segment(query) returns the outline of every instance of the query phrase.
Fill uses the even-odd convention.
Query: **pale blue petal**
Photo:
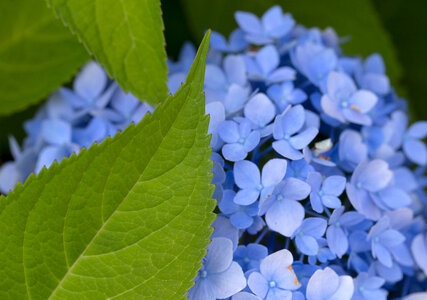
[[[214,291],[215,291],[215,295],[217,299],[222,299],[230,297],[238,292],[242,290],[246,287],[246,279],[244,275],[243,271],[239,264],[235,262],[232,262],[230,267],[222,273],[209,275],[207,279],[212,286]]]
[[[244,189],[239,191],[238,191],[235,197],[234,196],[234,201],[236,204],[243,205],[249,205],[253,203],[258,199],[259,195],[259,191],[255,189]]]
[[[330,250],[340,258],[345,254],[348,248],[348,240],[346,235],[340,227],[337,227],[333,225],[332,225],[328,227],[326,234],[327,239]]]
[[[427,148],[425,144],[421,141],[415,139],[409,138],[408,138],[404,141],[403,146],[403,148],[405,153],[408,158],[408,159],[417,164],[423,166],[427,164]]]
[[[297,135],[290,138],[289,142],[292,146],[293,148],[298,149],[302,149],[308,145],[316,136],[318,133],[318,129],[317,129],[313,127],[309,127]]]
[[[262,173],[262,179],[261,181],[263,186],[266,187],[276,185],[281,182],[285,175],[287,167],[287,161],[284,159],[271,159],[263,166]]]
[[[207,248],[207,253],[205,258],[206,262],[204,266],[209,275],[216,273],[220,273],[223,272],[229,268],[233,258],[233,246],[232,241],[226,238],[220,237],[216,237],[218,238],[213,238],[211,242]]]
[[[299,251],[306,255],[317,255],[319,250],[319,247],[317,242],[315,238],[312,237],[307,235],[300,235],[302,236],[297,235],[295,239],[295,243]]]
[[[407,134],[411,137],[417,139],[424,139],[427,135],[427,121],[418,121],[409,127]]]
[[[298,160],[303,158],[304,156],[301,152],[295,149],[290,145],[288,141],[282,140],[277,141],[273,142],[273,148],[276,152],[289,159],[294,160]]]
[[[268,124],[272,121],[275,115],[275,108],[272,102],[268,98],[265,94],[260,93],[252,97],[245,106],[244,111],[245,117],[247,118],[258,127],[263,127]]]
[[[42,123],[42,135],[45,141],[50,144],[59,145],[70,142],[71,140],[71,125],[68,123],[61,120],[44,120]]]
[[[79,96],[90,101],[95,100],[99,96],[105,88],[107,81],[107,76],[105,72],[100,65],[95,62],[88,62],[82,69],[76,77],[73,84],[73,88]]]
[[[247,215],[246,213],[242,212],[238,212],[234,214],[230,217],[231,224],[232,223],[236,228],[241,229],[245,229],[251,226],[253,222],[253,218]]]
[[[327,267],[323,270],[318,270],[313,274],[308,283],[306,293],[307,300],[324,300],[328,299],[339,289],[340,283],[339,277],[331,268]]]
[[[227,144],[222,147],[222,155],[223,153],[225,159],[236,162],[236,161],[240,161],[246,158],[247,154],[247,152],[243,145],[239,143],[235,143],[231,144]]]
[[[252,162],[244,160],[246,161],[239,161],[234,164],[234,178],[236,183],[240,188],[245,189],[256,188],[260,183],[260,173],[258,167]]]
[[[264,299],[267,294],[268,290],[269,289],[267,280],[264,277],[261,273],[257,272],[252,272],[249,277],[248,280],[248,286],[253,293],[259,297],[263,299]]]
[[[262,33],[262,26],[260,21],[257,16],[251,13],[239,11],[237,11],[234,15],[237,22],[240,28],[249,33],[254,33],[258,34]]]
[[[301,224],[304,218],[305,213],[304,208],[299,202],[290,200],[282,200],[276,201],[274,203],[266,213],[265,219],[267,224],[271,230],[278,232],[284,236],[289,237],[293,235],[295,231]]]
[[[338,196],[341,195],[345,188],[346,182],[346,178],[342,176],[330,176],[325,179],[322,185],[322,190],[325,194]]]
[[[273,46],[269,45],[264,47],[260,50],[257,53],[255,58],[258,64],[262,71],[263,75],[267,75],[271,73],[272,71],[276,69],[279,64],[279,55],[275,46]]]
[[[235,55],[228,55],[224,60],[224,69],[228,79],[228,82],[243,86],[246,84],[247,80],[246,73],[246,69],[244,61],[241,56]]]
[[[226,121],[221,122],[218,126],[218,133],[220,137],[224,142],[229,143],[236,143],[239,139],[240,138],[239,127],[237,123],[233,121],[226,120]]]

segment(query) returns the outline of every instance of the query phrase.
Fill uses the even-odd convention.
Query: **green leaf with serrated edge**
[[[63,21],[68,28],[78,36],[88,49],[105,68],[109,75],[116,80],[123,90],[131,92],[142,101],[155,104],[166,98],[168,92],[167,83],[167,76],[166,53],[164,47],[163,25],[159,0],[46,0],[48,4]]]
[[[123,132],[70,158],[41,171],[38,176],[31,175],[23,186],[19,185],[6,197],[0,198],[0,299],[183,299],[199,269],[212,231],[210,226],[214,218],[215,201],[211,199],[213,192],[209,143],[211,138],[207,135],[209,119],[204,113],[203,79],[210,32],[204,39],[185,83],[176,93],[158,106],[152,116],[147,116],[136,126],[132,125]]]
[[[395,87],[400,84],[401,67],[388,33],[383,27],[379,18],[370,0],[269,0],[217,0],[213,1],[205,0],[181,0],[191,29],[198,39],[207,27],[224,34],[228,34],[237,27],[234,17],[234,12],[238,10],[251,12],[260,16],[268,9],[274,5],[281,5],[284,12],[291,12],[297,23],[310,27],[312,26],[322,28],[333,27],[340,36],[350,37],[350,40],[342,45],[345,54],[366,56],[376,52],[380,53],[384,58],[387,68],[387,73]]]
[[[9,114],[23,109],[40,101],[53,90],[71,78],[77,70],[89,57],[85,49],[67,29],[61,23],[57,21],[54,15],[41,0],[0,0],[0,115]]]

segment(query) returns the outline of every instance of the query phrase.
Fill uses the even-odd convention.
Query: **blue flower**
[[[383,278],[371,275],[365,272],[361,272],[354,281],[354,288],[355,292],[353,296],[352,300],[387,300],[388,293],[385,289],[381,289],[385,282]]]
[[[315,171],[312,165],[308,164],[306,160],[305,159],[301,159],[299,160],[295,160],[291,161],[288,165],[286,174],[285,178],[289,178],[293,177],[300,180],[305,181],[310,173]]]
[[[323,238],[318,238],[317,241],[319,246],[319,250],[317,254],[316,255],[312,255],[308,257],[309,264],[314,265],[316,265],[317,260],[322,263],[327,263],[328,261],[336,259],[336,257],[334,253],[327,247],[328,245],[327,241]]]
[[[188,295],[189,299],[194,300],[211,300],[227,298],[242,290],[246,285],[246,280],[239,264],[233,261],[233,246],[231,241],[225,238],[213,238],[207,249],[207,253],[203,261],[203,265],[195,280],[196,282],[194,286],[189,290]]]
[[[252,162],[245,160],[236,162],[234,165],[234,176],[236,185],[241,189],[237,193],[234,199],[234,203],[242,205],[249,205],[255,202],[261,194],[261,201],[264,201],[271,193],[274,189],[276,185],[280,183],[286,172],[287,161],[283,159],[270,159],[264,166],[262,170],[262,174],[261,176],[257,166]]]
[[[210,145],[216,152],[221,147],[222,143],[220,139],[218,137],[218,128],[221,123],[225,120],[225,110],[223,104],[220,102],[217,101],[206,104],[205,109],[205,113],[210,116],[209,126],[208,130],[208,134],[211,134],[211,140]]]
[[[233,113],[241,109],[248,98],[250,90],[248,86],[245,63],[241,56],[235,55],[229,55],[225,57],[223,64],[223,69],[216,65],[212,64],[208,64],[206,67],[206,72],[204,86],[205,84],[206,102],[221,101],[223,104],[227,113]]]
[[[300,287],[300,284],[292,268],[293,259],[292,255],[288,250],[284,249],[276,252],[268,256],[261,261],[260,268],[260,272],[255,271],[250,274],[248,280],[248,285],[253,293],[262,299],[275,300],[292,300],[292,292]]]
[[[251,43],[259,45],[271,43],[287,35],[294,26],[295,22],[291,15],[287,13],[283,14],[281,7],[277,5],[267,10],[262,17],[260,21],[258,17],[251,13],[238,11],[235,14],[235,19],[239,26],[245,33],[245,38]]]
[[[303,158],[303,154],[299,151],[305,147],[314,139],[319,130],[313,127],[309,127],[302,131],[305,121],[305,114],[304,109],[301,105],[297,105],[286,110],[275,119],[273,127],[273,136],[275,140],[272,145],[273,145],[274,150],[283,156],[292,160],[297,160]]]
[[[305,213],[304,208],[298,201],[305,199],[310,192],[310,186],[303,181],[292,177],[286,179],[278,184],[268,198],[260,202],[260,209],[259,214],[261,215],[266,214],[266,222],[270,229],[288,237],[292,236],[294,232],[301,224],[304,218]]]
[[[384,95],[390,92],[390,85],[389,78],[385,74],[385,66],[384,62],[382,58],[379,54],[373,54],[367,57],[363,65],[356,69],[355,76],[360,87],[371,91],[379,95]]]
[[[297,45],[291,52],[291,58],[294,66],[314,84],[319,87],[325,89],[327,77],[330,72],[336,69],[338,60],[336,54],[333,49],[326,47],[320,43],[308,40]]]
[[[310,173],[307,179],[307,183],[311,186],[310,200],[312,208],[317,212],[322,213],[324,209],[323,208],[324,206],[328,208],[337,208],[341,206],[341,202],[338,196],[344,191],[346,183],[345,177],[341,176],[331,176],[323,179],[321,174],[317,172],[312,172],[314,173]]]
[[[247,119],[251,121],[252,125],[252,128],[257,130],[260,132],[260,136],[263,137],[270,135],[272,132],[272,125],[267,125],[275,118],[275,107],[265,94],[260,93],[253,96],[244,107],[244,114]]]
[[[280,59],[279,54],[275,46],[269,45],[262,48],[256,53],[254,58],[246,56],[244,58],[248,74],[249,79],[255,81],[264,81],[268,84],[279,83],[285,81],[291,81],[295,79],[296,73],[294,69],[288,66],[279,67]]]
[[[378,259],[380,263],[387,267],[392,267],[393,263],[393,259],[391,251],[391,248],[403,243],[405,241],[405,237],[398,231],[390,228],[390,222],[389,217],[385,216],[378,221],[371,229],[368,234],[368,238],[371,242],[371,249],[373,257]]]
[[[348,240],[348,228],[360,223],[364,220],[363,215],[353,211],[343,213],[345,208],[342,206],[334,210],[328,221],[329,226],[326,232],[327,241],[330,249],[335,254],[340,258],[347,252],[349,243]]]
[[[338,276],[331,268],[327,267],[323,270],[317,270],[310,279],[307,286],[307,290],[306,294],[307,300],[351,300],[354,290],[354,286],[353,281],[351,277],[346,275],[342,276]]]
[[[295,239],[295,243],[297,247],[300,252],[306,255],[317,255],[319,250],[319,245],[317,239],[321,238],[324,234],[326,229],[327,223],[323,218],[305,218],[300,227],[297,229],[293,235]]]
[[[75,118],[81,117],[85,114],[89,113],[93,115],[101,114],[118,86],[114,83],[107,87],[108,81],[107,75],[100,65],[94,62],[88,62],[82,69],[75,79],[73,85],[73,90],[66,88],[61,88],[60,91],[62,95],[77,111]]]
[[[307,99],[307,95],[304,91],[300,89],[295,87],[293,83],[288,81],[289,82],[284,82],[280,85],[276,84],[269,87],[267,91],[268,96],[274,101],[279,110],[279,112],[283,112],[289,105],[293,105],[302,103]]]
[[[248,42],[245,39],[244,33],[241,29],[237,29],[232,31],[229,37],[229,41],[228,43],[224,36],[217,32],[211,30],[210,46],[214,49],[221,52],[228,53],[239,52],[243,50],[248,46]]]
[[[346,186],[346,191],[350,201],[355,209],[366,217],[373,220],[378,220],[381,216],[381,211],[373,201],[370,194],[372,192],[378,192],[387,186],[392,178],[393,174],[389,169],[388,164],[382,160],[374,160],[370,162],[365,161],[359,164],[356,169],[355,169],[350,181]]]
[[[258,206],[255,202],[249,205],[238,205],[233,201],[235,197],[236,193],[232,190],[225,190],[222,201],[218,205],[222,213],[226,214],[230,218],[230,222],[238,229],[246,229],[250,227],[254,222],[254,217],[257,216],[258,210]]]
[[[236,251],[234,253],[234,260],[239,263],[242,268],[245,272],[249,270],[259,270],[260,262],[263,259],[268,255],[268,251],[265,246],[258,244],[252,243],[245,246],[241,245],[237,247]]]
[[[365,90],[357,90],[356,86],[351,78],[347,75],[345,73],[331,72],[328,77],[327,82],[327,94],[323,95],[321,102],[322,110],[328,115],[344,123],[348,122],[363,125],[371,125],[372,121],[370,117],[366,114],[375,106],[378,100],[377,96],[372,92]]]
[[[252,151],[258,144],[260,140],[260,133],[251,129],[251,124],[249,120],[242,118],[238,119],[239,123],[235,121],[230,121],[226,120],[219,124],[218,128],[218,132],[220,137],[226,144],[222,148],[222,153],[227,160],[234,161],[238,161],[242,160],[247,156],[248,152]]]

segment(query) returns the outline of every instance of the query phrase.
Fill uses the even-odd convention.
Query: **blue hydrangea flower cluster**
[[[397,96],[387,77],[383,60],[378,53],[365,58],[346,56],[340,48],[341,40],[332,29],[307,28],[296,24],[291,15],[275,5],[260,18],[248,12],[235,12],[235,18],[239,26],[228,38],[212,31],[211,46],[207,61],[205,81],[206,111],[211,117],[210,126],[213,167],[214,198],[218,201],[218,215],[213,225],[214,229],[203,264],[188,295],[191,300],[231,299],[236,300],[266,299],[271,300],[380,300],[384,299],[427,300],[427,204],[425,168],[427,164],[427,148],[423,141],[427,134],[427,121],[419,121],[409,126],[405,100]],[[0,189],[4,193],[29,175],[52,163],[123,129],[131,122],[137,122],[153,108],[121,90],[96,63],[88,63],[75,79],[73,89],[62,88],[50,98],[34,118],[24,123],[28,135],[21,149],[11,138],[11,149],[15,160],[4,164],[0,171]],[[195,47],[186,43],[177,62],[169,61],[169,89],[173,94],[184,80],[195,55]]]

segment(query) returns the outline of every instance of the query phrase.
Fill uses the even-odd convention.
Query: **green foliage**
[[[208,129],[208,117],[204,115],[204,97],[202,93],[205,62],[209,41],[209,32],[202,43],[185,83],[176,94],[159,105],[152,116],[147,116],[136,126],[132,125],[123,132],[70,158],[41,171],[38,176],[31,175],[24,185],[19,185],[6,197],[0,198],[0,299],[132,299],[182,299],[191,286],[209,241],[215,203],[211,198],[213,191],[211,169]]]
[[[131,92],[142,101],[146,101],[152,104],[156,104],[167,97],[167,76],[166,53],[164,47],[163,27],[160,4],[160,0],[128,0],[124,1],[112,0],[89,1],[85,0],[46,0],[48,4],[70,29],[80,38],[90,51],[105,68],[111,77],[117,81],[123,90]]]
[[[425,69],[427,69],[427,59],[425,59],[427,51],[427,19],[425,16],[427,9],[427,1],[418,1],[390,0],[386,1],[380,0],[373,0],[378,12],[382,19],[385,27],[390,33],[403,68],[402,84],[405,88],[410,106],[411,110],[411,117],[415,119],[427,119],[427,107],[424,102],[427,97]]]
[[[387,72],[395,86],[399,82],[401,70],[393,46],[387,33],[383,28],[375,10],[369,0],[360,0],[356,1],[348,0],[261,0],[237,0],[233,1],[225,0],[181,0],[183,4],[191,28],[199,39],[206,28],[211,28],[216,31],[227,34],[237,27],[233,15],[236,10],[240,10],[252,12],[260,16],[269,8],[276,4],[280,4],[285,12],[291,12],[298,23],[304,24],[309,27],[315,26],[323,28],[329,26],[334,28],[340,36],[350,36],[351,40],[343,46],[345,53],[352,55],[361,55],[366,56],[375,52],[382,54],[387,66]]]
[[[56,20],[54,15],[41,0],[1,0],[0,6],[0,115],[9,114],[27,107],[41,100],[50,92],[68,80],[88,58],[87,53],[84,48],[61,23]]]

